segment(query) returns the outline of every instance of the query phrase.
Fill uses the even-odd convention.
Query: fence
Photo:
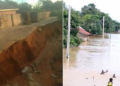
[[[31,22],[37,22],[41,20],[49,18],[50,14],[49,10],[48,12],[34,12],[30,14],[31,18]]]
[[[31,24],[31,22],[39,22],[39,21],[44,19],[49,18],[50,12],[36,12],[32,13],[26,12],[27,13],[17,14],[6,14],[0,15],[0,28],[3,28],[12,26],[16,26],[26,24]]]

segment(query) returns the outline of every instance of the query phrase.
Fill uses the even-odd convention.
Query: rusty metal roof
[[[88,32],[82,28],[79,28],[79,32],[85,35],[90,35],[92,34]]]

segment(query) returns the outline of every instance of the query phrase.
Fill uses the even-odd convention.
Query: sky
[[[88,5],[89,3],[93,3],[96,5],[96,9],[97,8],[101,11],[105,13],[108,13],[109,15],[112,19],[117,21],[120,22],[120,2],[119,4],[120,0],[62,0],[66,3],[67,7],[69,5],[73,7],[71,8],[74,8],[76,10],[81,11],[81,9],[84,5]]]

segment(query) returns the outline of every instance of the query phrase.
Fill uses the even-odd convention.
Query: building
[[[78,29],[79,29],[79,33],[83,35],[83,36],[87,36],[92,35],[92,34],[86,31],[86,30],[79,26]]]
[[[0,1],[0,15],[5,14],[16,14],[16,11],[19,10],[18,8],[11,5],[3,1]]]
[[[92,35],[92,34],[86,31],[86,30],[79,26],[78,28],[79,30],[78,36],[83,40],[81,41],[88,41],[89,39],[88,35],[89,36]]]

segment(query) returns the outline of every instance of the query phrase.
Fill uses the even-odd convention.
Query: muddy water
[[[67,59],[65,58],[66,54],[66,50],[65,48],[63,53],[64,55],[63,63],[64,71],[64,86],[74,86],[79,84],[79,86],[84,85],[83,86],[87,86],[87,84],[85,85],[86,81],[82,79],[84,83],[83,85],[82,82],[79,81],[83,76],[83,78],[87,77],[91,77],[92,78],[94,76],[98,77],[97,79],[103,81],[103,84],[99,83],[99,85],[97,85],[95,86],[103,85],[103,86],[107,84],[108,80],[113,74],[114,73],[118,75],[119,79],[119,80],[116,79],[116,83],[115,85],[118,85],[118,82],[120,79],[120,34],[107,34],[108,37],[105,38],[103,42],[102,36],[96,37],[90,37],[90,38],[88,42],[83,42],[79,47],[70,49],[70,55],[69,59]],[[104,75],[104,78],[100,76],[101,69],[102,70],[106,70],[107,68],[109,72],[108,75]],[[92,86],[93,86],[93,82],[91,83],[88,84]],[[76,76],[81,76],[81,78],[76,78],[78,77]],[[73,76],[75,81],[74,83],[73,81]],[[98,84],[97,80],[96,82],[94,82],[94,83]],[[80,79],[79,80],[78,80],[76,79]],[[106,80],[103,79],[108,79]],[[109,39],[110,38],[112,39]],[[119,84],[120,86],[120,83]]]

